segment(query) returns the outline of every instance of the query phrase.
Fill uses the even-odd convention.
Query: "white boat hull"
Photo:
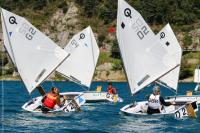
[[[117,94],[116,97],[112,94],[110,94],[106,92],[101,92],[91,91],[87,91],[83,93],[85,94],[83,95],[87,103],[88,102],[123,102],[123,100],[124,99],[120,98]]]
[[[61,107],[57,107],[52,110],[48,111],[49,112],[51,113],[56,112],[69,112],[76,111],[77,107],[77,105],[79,109],[85,102],[85,100],[83,96],[83,93],[79,92],[67,92],[65,93],[60,93],[60,95],[67,96],[69,99],[65,101],[64,105]],[[22,106],[22,110],[23,109],[26,111],[37,113],[42,113],[41,106],[42,108],[42,101],[43,97],[41,96],[34,98],[27,102]]]
[[[175,105],[165,106],[163,110],[161,110],[161,113],[149,114],[147,114],[148,102],[149,101],[142,101],[140,102],[129,104],[120,109],[120,111],[124,113],[129,115],[140,116],[159,116],[157,117],[166,116],[172,116],[176,118],[182,118],[186,116],[188,116],[185,106],[186,105]],[[197,109],[193,110],[196,112],[198,111],[198,107],[195,108]]]

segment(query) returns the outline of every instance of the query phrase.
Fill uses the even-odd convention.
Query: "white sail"
[[[194,82],[199,83],[200,83],[200,69],[195,69],[194,80]]]
[[[159,39],[155,40],[152,36],[154,35],[153,33],[139,13],[138,13],[127,3],[123,0],[118,0],[118,4],[117,25],[117,37],[124,66],[129,84],[132,94],[137,92],[146,86],[159,78],[174,68],[178,65],[174,60],[168,53],[165,47],[167,47],[165,44],[161,43]]]
[[[71,54],[69,58],[62,63],[57,69],[58,72],[62,74],[66,77],[72,81],[88,87],[90,87],[90,86],[95,69],[97,62],[99,54],[99,49],[93,33],[91,28],[89,27],[87,27],[87,28],[75,35],[73,37],[65,48],[65,52],[66,51]]]
[[[3,42],[5,43],[3,43],[5,47],[7,52],[8,52],[8,54],[10,57],[12,61],[16,68],[16,65],[13,50],[12,52],[12,47],[10,43],[10,41],[8,37],[13,34],[11,33],[13,32],[9,32],[8,34],[6,27],[4,23],[3,13],[1,9],[1,20],[3,35]],[[15,26],[11,25],[10,27],[12,28]]]
[[[68,54],[64,50],[59,47],[51,40],[37,29],[25,19],[15,14],[5,10],[6,9],[1,9],[1,13],[2,23],[3,28],[4,44],[11,58],[16,65],[19,73],[29,93],[30,93],[53,72],[62,61],[66,58]]]
[[[166,45],[168,47],[165,47],[169,55],[173,56],[172,57],[176,62],[176,63],[180,65],[181,64],[181,61],[182,51],[181,47],[178,42],[169,24],[167,24],[156,36],[157,39],[160,39],[161,43]],[[178,66],[173,70],[168,73],[159,79],[158,81],[167,86],[175,90],[177,90],[178,81],[179,77],[180,66]]]

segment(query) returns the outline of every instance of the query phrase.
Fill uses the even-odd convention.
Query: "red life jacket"
[[[112,94],[112,88],[110,89],[108,89],[108,93]]]
[[[50,92],[50,94],[49,92],[44,100],[43,104],[47,107],[51,109],[53,109],[56,104],[57,99],[57,95],[54,94]]]
[[[116,89],[114,88],[108,88],[108,93],[112,94],[116,94]]]

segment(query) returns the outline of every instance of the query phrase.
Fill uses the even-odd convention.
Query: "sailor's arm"
[[[57,95],[56,105],[57,104],[59,106],[61,106],[60,95]]]
[[[42,96],[46,95],[46,93],[44,89],[41,85],[39,85],[35,88],[37,88],[39,92]]]
[[[159,98],[162,105],[167,106],[169,106],[173,104],[174,103],[169,102],[165,102],[164,98],[160,96],[160,98]]]
[[[66,96],[58,95],[57,101],[57,105],[61,106],[62,105],[64,104],[67,99],[67,97]],[[61,97],[63,97],[62,103],[61,101]]]

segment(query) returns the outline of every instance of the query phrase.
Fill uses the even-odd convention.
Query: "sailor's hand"
[[[64,94],[63,99],[67,100],[67,95],[66,97]]]

